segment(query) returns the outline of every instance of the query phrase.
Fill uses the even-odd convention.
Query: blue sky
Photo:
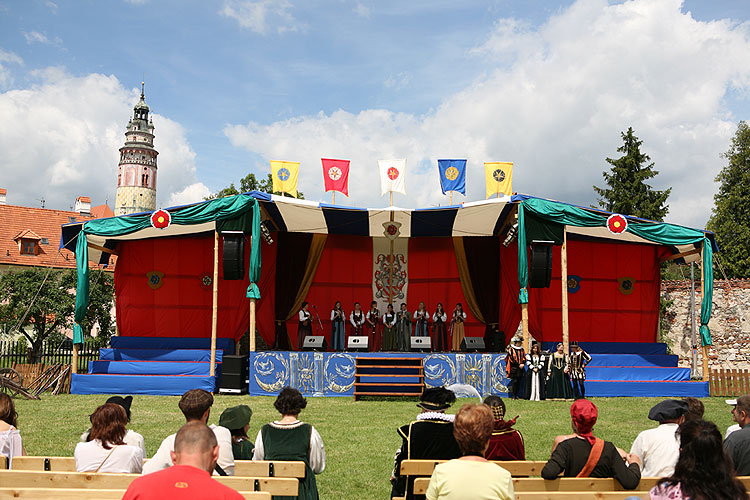
[[[97,1],[0,1],[0,145],[14,151],[0,166],[0,187],[7,187],[9,203],[35,205],[42,196],[55,208],[67,208],[78,194],[90,195],[95,203],[114,200],[118,148],[144,72],[147,101],[154,115],[159,163],[159,204],[194,201],[251,172],[266,173],[269,159],[302,160],[300,187],[309,199],[323,199],[320,156],[351,158],[353,162],[349,205],[384,206],[373,171],[377,158],[407,157],[407,196],[395,199],[400,206],[424,206],[447,202],[437,187],[435,158],[468,157],[470,166],[468,200],[483,198],[482,161],[516,161],[515,190],[583,204],[594,202],[592,184],[601,184],[605,156],[615,156],[621,131],[632,125],[661,173],[654,182],[656,188],[673,187],[669,220],[701,227],[710,213],[715,177],[738,120],[748,119],[750,76],[750,12],[745,1],[602,1],[552,2],[539,0],[370,2],[345,0],[317,1],[274,0],[176,1],[163,0]]]

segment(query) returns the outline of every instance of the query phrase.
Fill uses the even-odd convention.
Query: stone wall
[[[741,368],[750,369],[750,278],[740,280],[718,280],[714,282],[712,316],[709,323],[713,344],[709,349],[709,369],[732,368]],[[661,287],[662,299],[674,301],[667,309],[666,319],[662,318],[662,329],[669,331],[660,339],[669,345],[671,352],[680,357],[679,366],[690,367],[691,357],[690,280],[683,281],[663,281]],[[696,283],[695,303],[696,309],[696,331],[700,324],[700,283]],[[700,349],[700,341],[698,337],[698,356],[697,360],[698,374],[702,376],[702,357]]]

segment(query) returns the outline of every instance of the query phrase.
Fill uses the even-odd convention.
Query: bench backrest
[[[535,476],[539,476],[546,462],[542,461],[495,461],[493,462],[510,472],[513,477]],[[405,460],[401,462],[400,473],[404,476],[431,476],[435,466],[447,460]]]
[[[121,499],[125,493],[126,489],[80,489],[40,488],[8,488],[0,487],[0,500],[13,499],[19,498],[23,499],[56,500],[106,500]],[[247,500],[271,500],[272,496],[270,492],[239,492]]]

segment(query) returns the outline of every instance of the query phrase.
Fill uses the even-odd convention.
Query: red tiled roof
[[[90,203],[91,201],[90,197],[82,196],[78,196],[80,197],[77,197],[76,201],[78,201],[86,203]]]
[[[20,239],[26,239],[41,240],[42,238],[40,237],[35,233],[29,229],[27,229],[22,231],[12,240],[17,241]]]
[[[108,205],[105,204],[97,206],[91,208],[91,214],[92,218],[103,218],[114,217],[115,215],[112,209]]]

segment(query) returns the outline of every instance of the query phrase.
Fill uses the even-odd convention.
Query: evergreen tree
[[[240,194],[255,190],[267,193],[273,193],[273,181],[270,172],[265,179],[259,181],[253,173],[250,173],[240,180],[240,188],[238,190],[233,183],[219,191],[208,196],[206,199],[212,199]],[[304,199],[303,193],[298,191],[297,199]],[[287,193],[280,193],[276,192],[276,194],[287,196],[292,196]]]
[[[592,186],[599,197],[598,202],[598,207],[608,211],[662,222],[668,211],[667,199],[672,188],[661,191],[654,190],[646,181],[656,176],[659,172],[653,169],[654,164],[648,155],[641,153],[640,148],[642,141],[635,136],[631,126],[626,133],[621,133],[624,144],[616,150],[624,155],[617,159],[605,158],[612,167],[610,171],[603,174],[607,187],[603,188]]]
[[[742,120],[738,125],[736,133],[731,142],[729,150],[723,155],[728,161],[716,178],[716,181],[721,183],[718,193],[714,196],[715,204],[707,227],[715,233],[720,252],[718,256],[724,270],[729,278],[750,277],[750,126]]]

